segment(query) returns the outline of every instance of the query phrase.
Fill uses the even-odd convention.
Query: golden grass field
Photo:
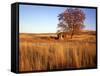
[[[91,68],[96,67],[96,36],[95,31],[90,31],[86,32],[81,32],[83,33],[79,34],[80,35],[74,34],[72,39],[70,39],[70,36],[69,34],[68,36],[69,38],[68,38],[64,40],[55,39],[56,35],[57,34],[52,33],[42,34],[44,33],[37,34],[21,33],[19,35],[19,70],[22,71],[41,71],[58,70],[66,69],[81,68]]]

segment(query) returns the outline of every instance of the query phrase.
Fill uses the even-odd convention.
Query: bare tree
[[[58,28],[61,28],[57,31],[60,32],[71,32],[71,39],[73,35],[73,34],[80,31],[83,27],[84,29],[84,27],[85,13],[79,8],[67,8],[65,11],[58,15],[59,21]]]

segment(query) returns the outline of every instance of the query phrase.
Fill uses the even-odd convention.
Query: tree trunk
[[[72,31],[71,36],[71,40],[74,33],[74,31]]]

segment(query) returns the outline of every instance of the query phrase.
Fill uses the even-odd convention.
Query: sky
[[[58,23],[59,23],[58,18],[57,16],[61,13],[67,8],[69,7],[60,7],[44,6],[28,5],[19,5],[19,32],[22,33],[53,33],[57,32],[58,27],[57,29]],[[85,28],[83,29],[88,30],[96,30],[96,9],[93,9],[81,8],[84,12],[86,16],[86,18],[84,22],[85,26]]]

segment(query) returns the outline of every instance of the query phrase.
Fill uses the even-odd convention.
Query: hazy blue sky
[[[20,5],[19,8],[20,12],[19,10],[19,32],[22,33],[49,33],[56,32],[57,30],[57,24],[59,23],[58,18],[57,16],[67,8],[65,7],[58,7],[44,6],[28,5]],[[86,25],[85,28],[85,29],[94,30],[95,30],[96,24],[96,10],[94,9],[89,9],[83,8],[85,9],[82,9],[86,15],[86,18],[84,24]]]

